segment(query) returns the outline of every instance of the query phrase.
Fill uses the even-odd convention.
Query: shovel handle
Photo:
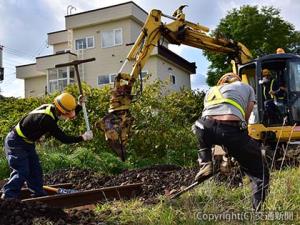
[[[43,188],[44,190],[53,192],[58,193],[58,188],[56,188],[48,186],[43,186]]]
[[[84,118],[86,125],[87,131],[90,131],[90,126],[89,122],[88,117],[86,106],[84,102],[82,102],[81,106],[82,104],[82,106],[84,117]]]
[[[84,115],[84,117],[86,125],[87,131],[91,130],[90,129],[90,126],[88,118],[87,110],[86,107],[85,102],[82,102],[82,107]],[[77,78],[79,90],[81,96],[83,96],[83,92],[80,78],[78,67],[78,65],[74,65],[75,70]]]

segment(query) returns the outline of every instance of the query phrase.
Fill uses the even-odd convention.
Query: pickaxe
[[[80,78],[78,66],[80,64],[88,62],[95,61],[95,58],[88,58],[90,59],[79,60],[75,60],[71,62],[60,64],[56,65],[55,67],[57,68],[70,66],[74,66],[78,83],[79,91],[81,96],[83,97],[83,92]],[[90,125],[89,122],[86,108],[85,103],[86,102],[82,102],[82,107],[84,115],[85,123],[86,123],[87,131],[91,130],[90,129]]]

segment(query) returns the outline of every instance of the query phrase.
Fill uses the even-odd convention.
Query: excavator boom
[[[174,13],[172,17],[164,14],[159,10],[153,9],[148,16],[140,34],[135,43],[128,54],[127,58],[115,79],[114,86],[111,93],[109,113],[95,124],[96,126],[105,132],[106,139],[111,147],[118,155],[123,160],[125,160],[125,147],[133,120],[129,110],[133,97],[132,89],[133,85],[137,80],[142,69],[149,58],[152,51],[155,47],[159,45],[159,41],[163,37],[173,44],[181,45],[182,44],[201,49],[227,54],[234,62],[233,72],[236,72],[236,65],[245,63],[251,60],[252,56],[250,52],[245,46],[238,42],[222,38],[215,38],[208,35],[209,29],[204,26],[190,22],[185,20],[185,15],[181,10],[185,7],[181,5]],[[132,70],[130,74],[122,73],[123,68],[128,61],[134,62]],[[162,23],[162,16],[171,20],[171,23]]]

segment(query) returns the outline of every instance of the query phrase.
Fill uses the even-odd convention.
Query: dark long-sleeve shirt
[[[21,119],[19,123],[20,124],[20,128],[22,132],[29,141],[33,141],[34,142],[38,140],[45,134],[49,134],[54,137],[60,141],[64,143],[77,143],[83,141],[83,140],[81,136],[71,136],[66,134],[61,130],[57,124],[58,120],[58,118],[55,111],[55,107],[51,105],[51,111],[54,115],[54,119],[49,115],[42,113],[30,113]],[[82,108],[79,104],[78,104],[75,110],[76,116]],[[39,107],[39,109],[45,109],[48,105],[43,106],[45,107]]]

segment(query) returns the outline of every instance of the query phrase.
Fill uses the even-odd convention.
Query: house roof
[[[49,34],[53,34],[67,31],[66,29],[62,30],[46,33],[49,35]]]
[[[22,67],[34,65],[37,63],[32,63],[30,64],[26,64],[15,66],[18,67]]]
[[[64,51],[66,52],[60,52],[53,54],[42,56],[36,57],[36,59],[48,57],[55,56],[63,54],[70,54],[76,56],[78,55],[69,51]]]
[[[114,7],[123,5],[128,4],[134,4],[136,6],[148,15],[148,12],[146,11],[134,2],[132,1],[128,1],[130,2],[126,2],[119,4],[109,6],[100,8],[87,11],[81,12],[82,13],[77,13],[69,15],[64,16],[66,17],[70,17],[82,14],[84,14],[92,12],[99,11]]]
[[[158,48],[158,54],[168,59],[174,63],[182,67],[187,70],[192,74],[195,74],[196,72],[196,66],[195,62],[190,62],[173,52],[167,48],[161,45],[159,45]]]

